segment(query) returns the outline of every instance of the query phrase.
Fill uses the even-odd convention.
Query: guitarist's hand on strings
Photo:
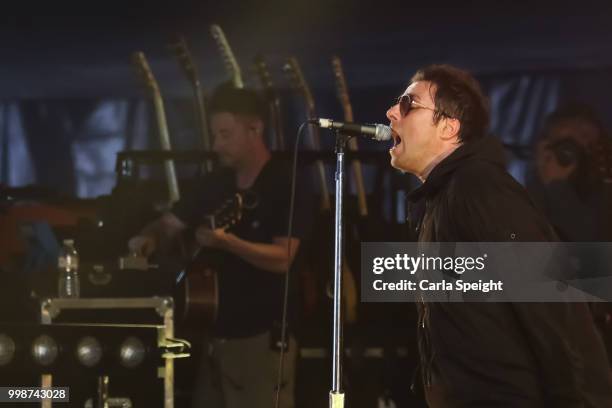
[[[223,249],[227,240],[229,235],[224,228],[211,229],[205,226],[201,226],[197,228],[195,234],[196,240],[198,244],[204,247]]]

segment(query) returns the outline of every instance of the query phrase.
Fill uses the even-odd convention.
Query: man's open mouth
[[[392,137],[394,142],[393,147],[394,147],[400,144],[401,142],[401,138],[397,132],[393,129],[392,130]]]

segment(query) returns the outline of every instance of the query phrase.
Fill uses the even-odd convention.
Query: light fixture
[[[145,347],[143,343],[140,339],[136,337],[131,336],[122,342],[120,349],[120,359],[121,365],[127,368],[134,368],[141,364],[145,357],[146,352]]]
[[[16,347],[14,342],[12,338],[7,335],[3,333],[0,333],[0,367],[9,364],[12,360],[14,356]]]
[[[54,339],[47,335],[44,334],[37,337],[33,342],[31,351],[34,361],[44,366],[48,366],[54,363],[59,353],[59,349],[57,344]]]
[[[102,357],[102,347],[99,341],[95,338],[91,336],[84,337],[78,342],[76,350],[76,356],[80,363],[87,367],[92,367],[99,363]]]

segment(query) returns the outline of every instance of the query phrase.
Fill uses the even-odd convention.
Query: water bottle
[[[58,296],[61,298],[78,298],[80,294],[80,285],[78,272],[79,260],[78,254],[74,246],[74,241],[70,239],[63,240],[63,245],[60,251],[58,258],[59,279],[58,284]]]

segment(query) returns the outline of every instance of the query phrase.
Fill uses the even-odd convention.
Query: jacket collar
[[[456,149],[447,157],[434,167],[424,183],[412,191],[407,196],[408,200],[412,202],[417,202],[426,197],[433,195],[446,183],[457,168],[462,165],[471,160],[482,160],[504,167],[505,163],[503,148],[500,142],[497,138],[491,136],[487,136],[463,144]]]

